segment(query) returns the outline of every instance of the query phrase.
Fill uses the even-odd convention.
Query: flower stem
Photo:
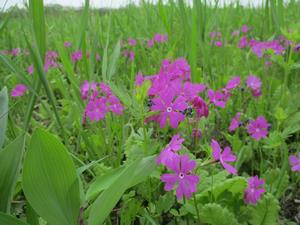
[[[201,225],[201,223],[199,211],[197,204],[197,202],[195,194],[193,194],[194,203],[197,216],[198,221],[198,225]]]

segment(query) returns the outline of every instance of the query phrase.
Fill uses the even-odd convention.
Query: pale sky
[[[97,7],[111,7],[115,8],[117,7],[124,6],[130,2],[138,3],[141,0],[90,0],[92,6]],[[66,6],[70,6],[79,7],[83,5],[84,0],[44,0],[45,5],[46,4],[58,4]],[[4,5],[6,1],[7,1],[6,8],[8,8],[16,4],[20,6],[23,5],[24,0],[4,0],[0,0],[0,8],[3,8]],[[264,0],[240,0],[241,4],[246,5],[250,4],[257,5],[261,4]],[[234,2],[236,1],[234,0],[221,0],[220,2],[221,4],[225,2],[227,3]],[[149,0],[152,2],[156,2],[159,0]],[[193,0],[189,0],[187,1],[191,1]]]

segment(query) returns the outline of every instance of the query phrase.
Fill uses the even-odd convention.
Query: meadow
[[[118,9],[92,9],[88,0],[81,9],[65,8],[55,5],[45,7],[42,0],[30,0],[24,9],[13,8],[0,13],[0,225],[166,225],[300,225],[300,6],[300,1],[264,0],[261,7],[241,6],[238,1],[231,4],[208,3],[204,0],[194,0],[191,6],[183,0],[171,0],[154,4],[142,1],[139,6],[131,5]]]

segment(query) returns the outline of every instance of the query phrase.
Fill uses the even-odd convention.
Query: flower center
[[[172,107],[167,107],[167,112],[170,112],[168,113],[172,112]]]
[[[255,128],[257,129],[255,130],[257,133],[261,131],[260,130],[259,128]]]
[[[254,193],[255,191],[254,187],[253,189],[252,187],[250,190],[251,193]]]
[[[183,173],[179,173],[179,178],[182,179],[184,178],[184,174]]]

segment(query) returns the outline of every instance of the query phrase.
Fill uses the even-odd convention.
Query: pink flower
[[[222,47],[223,45],[222,41],[215,41],[214,44],[216,47]]]
[[[285,49],[280,43],[278,40],[269,41],[263,42],[255,41],[257,40],[252,40],[251,42],[251,46],[252,52],[258,56],[260,58],[262,57],[266,50],[272,50],[276,53],[274,54],[283,54]]]
[[[296,44],[294,48],[294,51],[298,53],[300,52],[300,44]]]
[[[85,116],[89,118],[92,121],[98,121],[104,118],[106,114],[107,111],[106,106],[106,99],[104,98],[97,98],[90,100],[87,105],[85,109]]]
[[[96,61],[100,61],[101,59],[101,57],[97,52],[96,57]]]
[[[232,37],[239,36],[240,33],[239,30],[236,30],[232,32],[231,35]]]
[[[91,83],[87,81],[83,81],[85,82],[82,84],[80,88],[81,96],[83,100],[87,99],[88,96],[90,91],[91,91],[90,95],[92,92],[96,92],[97,88],[97,84],[95,82],[91,82]]]
[[[252,75],[249,75],[246,82],[247,85],[251,90],[253,96],[257,97],[261,95],[261,86],[262,84],[260,78],[257,77]]]
[[[243,33],[247,33],[249,29],[247,25],[243,25],[241,29],[241,30]]]
[[[175,96],[175,93],[171,91],[170,92],[166,92],[159,97],[154,99],[153,100],[153,105],[151,108],[152,111],[159,111],[160,115],[158,121],[160,123],[160,127],[162,128],[166,126],[167,119],[169,118],[171,127],[173,128],[177,128],[180,122],[184,120],[185,118],[183,114],[181,112],[185,110],[188,106],[186,102],[185,103],[185,98],[181,96],[177,97],[173,102],[173,100]]]
[[[81,60],[82,58],[82,51],[79,50],[74,52],[71,54],[71,59],[73,63],[77,63],[76,62]]]
[[[256,204],[258,200],[262,197],[262,195],[265,191],[265,189],[260,186],[262,186],[266,183],[265,182],[263,179],[259,179],[258,176],[253,176],[255,177],[250,177],[248,181],[248,187],[245,189],[244,194],[244,199],[245,203],[250,204]]]
[[[209,114],[209,110],[207,105],[203,99],[199,96],[196,96],[192,101],[193,108],[195,109],[197,118],[205,117],[207,118]]]
[[[173,136],[170,142],[161,152],[157,159],[157,164],[161,164],[166,165],[167,162],[173,158],[177,151],[178,151],[182,148],[182,144],[184,141],[184,139],[180,137],[180,134],[177,134]]]
[[[128,38],[128,44],[131,46],[135,46],[136,44],[136,40],[131,38]]]
[[[124,108],[123,106],[117,97],[113,95],[109,95],[106,100],[107,110],[109,110],[117,115],[121,115],[123,112]]]
[[[135,81],[135,85],[137,86],[141,86],[143,84],[144,80],[143,74],[140,72],[139,72],[136,77]]]
[[[163,34],[158,33],[154,35],[153,40],[158,43],[162,43],[167,41],[168,40],[168,36],[167,35],[163,35]]]
[[[268,131],[269,125],[265,118],[262,116],[258,116],[256,120],[254,120],[250,121],[247,127],[248,132],[251,136],[253,138],[257,140],[261,140],[259,139],[264,138],[268,135]]]
[[[235,130],[239,127],[240,117],[241,113],[238,112],[235,116],[236,117],[232,118],[229,128],[228,128],[230,132],[231,132]]]
[[[147,46],[149,47],[153,47],[154,43],[154,41],[155,40],[151,39],[147,41]]]
[[[225,147],[223,152],[221,154],[221,148],[218,142],[214,140],[212,140],[211,143],[212,150],[212,155],[214,159],[214,160],[219,161],[222,165],[229,173],[233,174],[237,174],[237,170],[234,167],[227,163],[228,162],[232,162],[236,161],[236,156],[232,154],[231,149],[229,146]]]
[[[296,171],[300,172],[300,151],[298,154],[298,158],[296,155],[293,155],[289,156],[289,162],[292,168],[291,169],[292,171]]]
[[[248,40],[246,36],[242,36],[244,37],[241,37],[238,45],[238,48],[242,48],[240,49],[247,47],[249,43],[248,44]]]
[[[194,97],[198,96],[199,93],[204,91],[206,88],[207,87],[203,84],[192,84],[192,83],[188,81],[184,83],[183,90],[183,95],[188,101],[192,101],[194,98]]]
[[[129,56],[128,56],[130,61],[133,61],[135,57],[135,53],[132,51],[129,52]]]
[[[34,71],[34,67],[35,66],[31,65],[27,68],[27,73],[30,75],[32,75]]]
[[[25,85],[21,84],[17,84],[11,92],[11,96],[14,97],[18,97],[23,96],[27,89],[27,87]]]
[[[192,131],[192,135],[195,140],[197,139],[201,139],[202,135],[202,133],[200,129],[198,129],[194,128]]]
[[[72,43],[68,41],[65,41],[64,43],[64,47],[68,48],[71,47]]]
[[[241,78],[238,76],[236,76],[232,78],[226,85],[226,89],[229,90],[234,89],[238,87],[241,81]]]
[[[219,91],[214,92],[213,90],[209,89],[208,92],[208,96],[210,100],[210,102],[211,102],[215,105],[222,108],[225,108],[226,102],[226,96]]]
[[[177,155],[168,163],[167,168],[175,172],[176,173],[172,173],[164,174],[161,177],[161,181],[165,183],[164,189],[167,191],[171,191],[174,187],[175,186],[177,186],[176,193],[177,199],[182,199],[184,195],[188,200],[191,197],[192,193],[196,193],[197,185],[199,181],[199,176],[195,175],[192,175],[191,172],[196,166],[196,162],[194,160],[190,160],[187,154],[181,156]]]
[[[16,48],[11,51],[12,56],[16,56],[20,54],[21,53],[21,49],[20,48]]]

